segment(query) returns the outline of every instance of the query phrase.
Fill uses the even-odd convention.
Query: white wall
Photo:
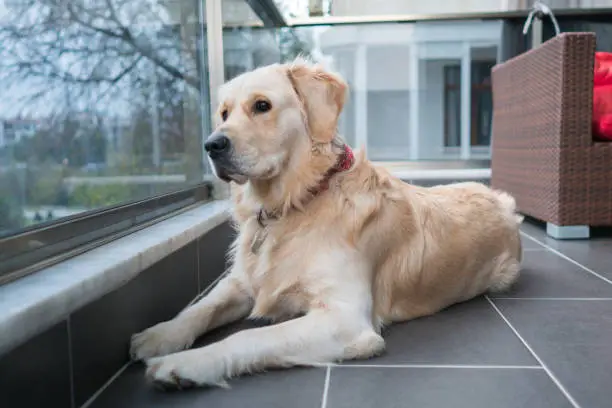
[[[438,159],[442,157],[444,141],[444,66],[454,62],[447,60],[421,61],[420,66],[422,87],[419,97],[420,106],[419,119],[420,139],[418,156],[422,159]]]
[[[367,89],[361,89],[356,82],[356,46],[324,49],[326,56],[330,58],[333,69],[342,75],[349,85],[348,99],[340,119],[339,130],[350,145],[356,146],[357,123],[356,100],[361,97],[366,97],[367,114],[366,122],[368,138],[368,155],[373,159],[402,159],[408,155],[408,150],[410,77],[409,72],[410,48],[408,44],[377,47],[368,47],[366,54],[366,65]]]
[[[410,44],[370,47],[367,51],[367,77],[368,101],[367,105],[368,115],[368,154],[372,160],[398,160],[405,159],[409,154],[410,110],[410,92],[412,85],[410,81]]]
[[[351,141],[355,140],[353,135],[358,132],[359,113],[354,103],[360,92],[355,80],[357,49],[366,47],[367,94],[366,117],[368,155],[375,160],[406,160],[410,157],[411,113],[411,92],[417,92],[418,110],[418,142],[412,146],[418,152],[417,157],[421,159],[439,159],[448,157],[444,148],[444,66],[451,63],[459,64],[465,50],[464,43],[471,44],[473,48],[490,47],[495,48],[501,38],[501,24],[496,21],[466,21],[462,22],[431,22],[412,24],[375,24],[332,27],[321,33],[318,41],[324,54],[330,58],[334,67],[348,80],[351,90],[349,102],[341,120],[340,130]],[[417,83],[411,83],[411,50],[413,46],[420,61]]]
[[[334,70],[342,75],[349,85],[349,89],[343,112],[340,118],[338,127],[340,133],[348,144],[354,147],[356,146],[356,142],[355,138],[356,134],[355,121],[355,82],[355,51],[351,49],[339,50],[333,52],[331,63]]]

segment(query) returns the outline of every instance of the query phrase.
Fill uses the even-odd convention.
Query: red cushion
[[[593,131],[595,139],[612,141],[612,53],[602,52],[596,52],[595,56],[594,75],[593,117],[592,115]]]

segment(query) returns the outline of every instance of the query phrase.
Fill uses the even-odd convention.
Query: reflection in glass
[[[201,181],[203,176],[201,136],[209,130],[205,27],[200,19],[200,2],[176,0],[38,0],[5,2],[0,14],[0,87],[3,97],[0,103],[0,236],[32,224],[173,190]]]
[[[490,72],[498,57],[498,45],[501,39],[501,21],[452,21],[408,23],[384,23],[336,25],[284,28],[268,28],[249,20],[241,25],[236,17],[224,25],[224,59],[226,80],[260,66],[292,60],[298,54],[307,55],[339,72],[349,84],[349,95],[339,122],[339,131],[351,146],[366,147],[369,158],[376,161],[391,161],[488,159],[490,155],[491,120],[492,110]],[[223,2],[235,8],[235,1],[227,0]]]

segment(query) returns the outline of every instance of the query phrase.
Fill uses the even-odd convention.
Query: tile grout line
[[[612,285],[612,280],[609,279],[603,276],[566,255],[559,251],[542,242],[530,235],[522,231],[520,231],[521,234],[542,246],[549,251],[562,258],[579,267],[585,271]]]
[[[391,369],[416,368],[453,369],[514,369],[537,370],[544,370],[542,366],[497,365],[458,365],[424,364],[406,364],[388,365],[366,364],[342,364],[340,365],[334,365],[335,368],[349,369],[354,368],[387,368]]]
[[[321,408],[325,408],[327,407],[327,403],[330,384],[331,377],[331,373],[332,365],[328,364],[326,369],[326,373],[325,377],[323,394],[322,397]]]
[[[102,385],[87,401],[80,406],[80,408],[87,408],[94,403],[97,398],[129,367],[132,363],[132,361],[129,361],[121,367],[117,372]]]
[[[218,283],[230,273],[229,269],[221,273],[218,277],[199,293],[186,305],[182,311],[192,306],[207,295]]]
[[[518,331],[510,322],[497,306],[488,296],[484,296],[489,303],[523,344],[542,367],[549,377],[555,384],[570,403],[574,408],[581,408],[579,404],[576,401],[557,378],[543,361],[535,352],[533,349],[520,334]]]

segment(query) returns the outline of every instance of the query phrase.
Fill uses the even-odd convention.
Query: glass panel
[[[496,63],[497,53],[497,47],[490,47],[488,48],[472,48],[471,53],[472,60],[471,65],[471,129],[470,146],[490,146],[492,122],[492,95],[491,70]]]
[[[500,21],[445,21],[439,22],[350,24],[275,29],[261,27],[261,23],[248,20],[241,24],[236,17],[225,16],[224,47],[226,80],[263,65],[291,60],[300,53],[306,54],[341,74],[349,85],[348,98],[339,122],[339,131],[352,147],[366,147],[369,159],[377,161],[437,160],[456,160],[465,157],[489,158],[492,109],[490,79],[490,69],[496,63],[502,28]],[[463,66],[465,66],[468,86],[462,89]],[[236,7],[236,0],[224,0],[224,5]],[[462,154],[462,139],[466,145]],[[464,120],[470,123],[463,128]]]
[[[461,144],[461,66],[459,61],[455,63],[451,62],[445,63],[442,61],[443,68],[445,72],[444,95],[444,148],[459,148]]]
[[[372,24],[320,27],[314,42],[318,44],[324,60],[329,63],[345,77],[351,86],[349,103],[340,123],[340,130],[353,145],[360,146],[366,139],[368,156],[372,160],[402,161],[409,160],[433,160],[460,159],[461,153],[462,119],[464,115],[470,123],[467,137],[470,157],[489,158],[490,124],[492,112],[489,75],[497,57],[497,46],[501,37],[501,25],[499,21],[449,21],[445,22],[425,22],[413,24]],[[466,89],[468,105],[462,114],[462,60],[468,65],[472,84]]]
[[[222,5],[222,17],[224,26],[234,26],[238,27],[245,26],[259,26],[263,25],[262,21],[247,3],[245,0],[223,0]]]
[[[161,2],[145,0],[98,0],[50,2],[42,1],[5,2],[0,14],[0,87],[3,96],[0,105],[0,235],[9,234],[28,225],[177,189],[202,181],[203,167],[201,136],[209,131],[208,83],[205,28],[201,17],[200,2],[175,0]]]
[[[367,147],[368,157],[373,160],[405,160],[409,158],[410,141],[409,137],[410,131],[411,78],[410,73],[410,42],[397,44],[396,38],[409,36],[413,28],[411,24],[370,24],[350,26],[320,26],[311,32],[313,45],[311,53],[314,58],[322,61],[342,75],[350,86],[346,105],[340,119],[339,130],[347,142],[354,147]],[[367,46],[367,37],[379,42],[381,38],[391,39],[388,43]],[[295,30],[304,36],[305,27]]]
[[[243,73],[251,70],[257,67],[272,64],[280,61],[280,48],[278,38],[278,31],[271,29],[267,29],[256,27],[226,27],[223,32],[225,75],[227,81]]]
[[[348,49],[339,49],[332,54],[327,56],[327,60],[330,64],[346,81],[349,88],[343,112],[339,121],[338,131],[349,145],[355,147],[356,143],[355,90],[355,51]]]
[[[319,27],[294,29],[286,27],[278,28],[271,28],[263,27],[263,23],[251,10],[247,3],[243,0],[223,0],[223,36],[225,79],[229,80],[243,73],[265,65],[293,60],[299,55],[310,57],[313,46],[313,33]]]
[[[418,151],[411,157],[415,159],[437,160],[444,159],[457,159],[460,153],[461,129],[461,62],[454,58],[442,58],[438,55],[433,55],[432,58],[422,59],[418,62],[419,74],[419,99],[419,105],[417,114],[418,120]],[[434,45],[426,45],[420,49],[428,53],[434,51]]]

